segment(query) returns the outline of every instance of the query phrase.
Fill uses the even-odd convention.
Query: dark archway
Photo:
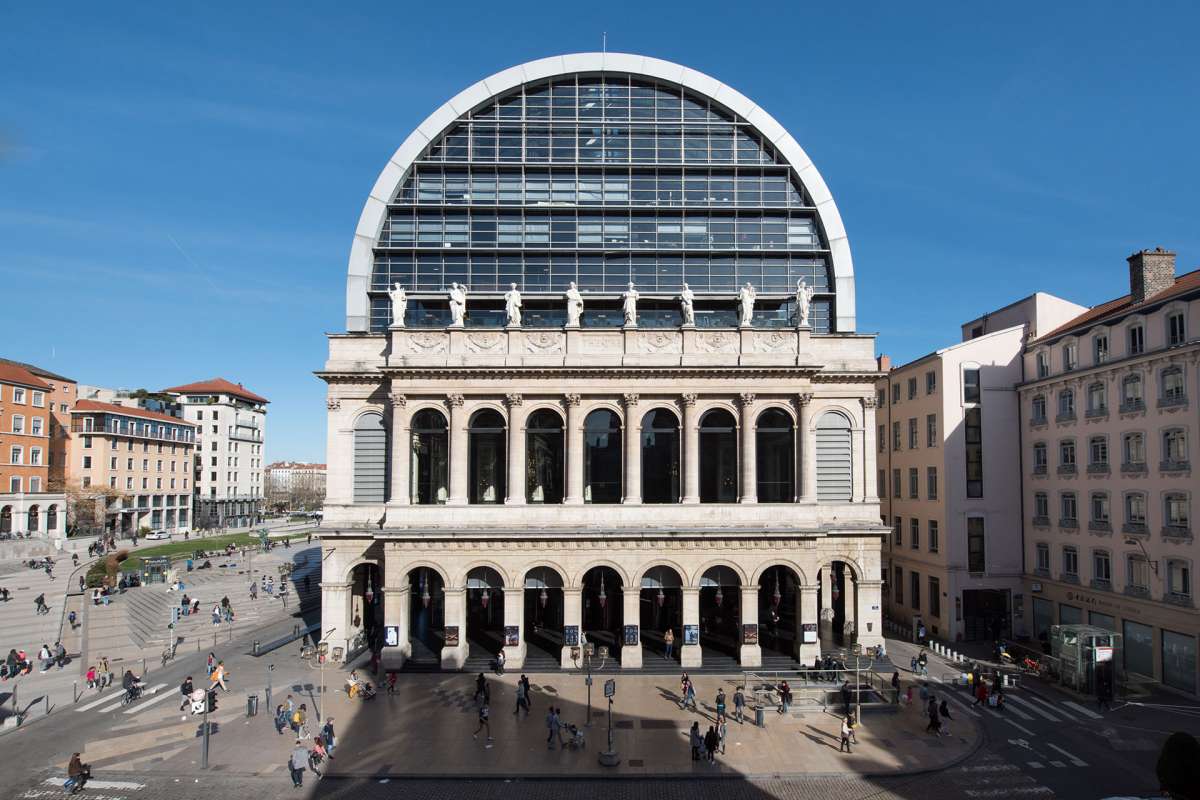
[[[757,502],[762,503],[792,503],[795,499],[794,469],[796,461],[794,450],[794,431],[792,417],[780,408],[769,408],[758,415],[756,431],[756,480]]]
[[[440,669],[440,654],[444,644],[444,617],[445,607],[444,584],[442,577],[436,570],[426,567],[418,567],[407,573],[410,589],[410,608],[409,631],[411,655],[406,664],[419,669]]]
[[[40,510],[38,505],[32,505],[28,508],[27,515],[27,532],[34,533],[39,531],[40,519]]]
[[[560,504],[563,500],[564,476],[564,448],[563,421],[561,415],[549,409],[539,409],[530,415],[526,424],[526,501],[531,504]]]
[[[738,499],[738,464],[737,427],[733,416],[728,410],[717,408],[705,413],[700,422],[700,503],[736,503]]]
[[[414,415],[411,431],[410,501],[415,505],[445,504],[448,498],[448,428],[445,416],[437,409],[425,409]]]
[[[620,503],[622,498],[622,441],[620,416],[608,409],[597,409],[587,415],[584,425],[584,503],[613,504]]]
[[[365,648],[374,652],[382,648],[383,614],[383,599],[381,571],[378,565],[373,563],[362,563],[354,567],[351,572],[351,631],[357,631],[349,646],[352,654]]]
[[[680,503],[680,442],[678,417],[668,409],[658,408],[648,412],[643,416],[641,433],[642,485],[643,504]]]
[[[818,610],[820,639],[822,650],[848,647],[855,639],[855,617],[856,583],[853,568],[845,562],[833,561],[823,566],[818,575]]]
[[[643,667],[654,667],[679,662],[683,640],[682,617],[682,597],[683,577],[674,569],[666,565],[652,566],[642,575],[640,589],[640,624],[643,649]],[[672,652],[667,657],[664,638],[667,630],[671,630],[674,637]]]
[[[481,566],[468,571],[466,583],[466,635],[469,648],[468,658],[484,656],[492,659],[504,645],[504,613],[505,595],[503,578],[494,568]]]
[[[527,646],[524,670],[554,669],[559,668],[563,643],[564,609],[564,577],[552,567],[539,566],[530,569],[525,573],[523,599],[524,604],[523,635]]]
[[[471,418],[468,429],[469,443],[469,475],[468,480],[469,504],[503,504],[506,497],[506,427],[504,418],[495,410],[485,409],[475,413]]]
[[[588,641],[598,646],[608,646],[611,659],[618,659],[623,639],[623,585],[620,575],[611,567],[599,566],[586,571],[582,583],[582,612],[583,632]]]
[[[778,565],[766,568],[759,580],[759,642],[764,670],[769,667],[792,668],[796,665],[802,633],[800,626],[800,582],[796,572],[787,566]]]
[[[699,603],[700,641],[702,656],[706,664],[713,665],[713,655],[719,654],[735,658],[739,656],[741,616],[741,585],[738,574],[729,566],[719,565],[708,568],[700,577]]]
[[[12,533],[12,523],[13,515],[11,506],[5,506],[0,509],[0,533]]]

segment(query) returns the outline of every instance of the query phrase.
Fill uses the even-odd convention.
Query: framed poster
[[[568,625],[564,627],[564,646],[578,646],[579,642],[579,626],[575,625]]]
[[[699,625],[684,625],[684,645],[699,645]]]
[[[627,646],[635,646],[639,644],[639,625],[625,625],[623,643]]]
[[[394,647],[399,645],[399,626],[389,625],[384,628],[385,632],[384,641],[385,646]]]
[[[809,644],[815,643],[818,641],[817,634],[817,625],[814,623],[804,623],[802,627],[802,643]]]
[[[505,646],[519,646],[520,642],[520,631],[519,626],[505,626],[504,630],[505,638]]]
[[[459,645],[459,626],[446,626],[444,630],[444,642],[446,647],[455,647]]]
[[[758,644],[758,625],[755,623],[745,623],[742,627],[742,638],[743,644],[750,645],[754,645]]]

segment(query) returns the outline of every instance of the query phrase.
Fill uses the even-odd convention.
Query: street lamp
[[[595,658],[599,658],[601,663],[597,669],[603,670],[609,655],[609,650],[607,646],[600,646],[598,651],[593,643],[586,641],[582,648],[582,658],[583,668],[586,672],[585,684],[587,688],[587,712],[585,727],[591,727],[591,689],[593,681],[592,676],[592,666]],[[576,668],[580,670],[580,655],[581,647],[571,647],[571,658]]]
[[[1156,560],[1151,560],[1148,553],[1141,540],[1130,537],[1126,537],[1123,543],[1127,546],[1137,545],[1141,551],[1145,560],[1157,577],[1159,573],[1159,562]]]

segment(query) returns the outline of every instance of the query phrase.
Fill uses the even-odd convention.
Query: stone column
[[[505,588],[503,595],[504,601],[504,624],[506,628],[512,626],[517,627],[519,636],[518,644],[514,646],[506,644],[504,648],[506,660],[506,668],[519,669],[523,667],[527,651],[523,621],[524,613],[524,586]]]
[[[464,406],[465,398],[460,394],[449,394],[446,400],[450,415],[449,426],[449,505],[467,505],[468,468],[468,454],[467,411]]]
[[[691,645],[686,644],[686,631],[688,626],[694,626],[699,631],[700,616],[699,609],[699,587],[683,587],[681,591],[682,595],[682,623],[684,627],[683,637],[677,642],[680,646],[681,666],[686,669],[700,667],[702,663],[701,646],[697,644]]]
[[[802,586],[798,592],[799,602],[797,617],[799,628],[797,632],[798,651],[796,657],[804,665],[811,666],[815,658],[820,655],[819,629],[817,599],[817,586]],[[819,637],[816,643],[803,643],[803,628],[804,624],[815,625]]]
[[[504,401],[508,411],[507,428],[508,436],[506,452],[507,464],[506,496],[505,505],[524,505],[526,500],[525,489],[525,414],[523,410],[523,396],[518,393],[506,394]]]
[[[756,585],[741,587],[740,607],[742,628],[740,633],[742,637],[739,655],[739,663],[744,669],[760,667],[762,662],[760,646],[756,640],[753,644],[746,643],[744,635],[747,625],[754,625],[757,632],[758,620],[760,587]]]
[[[692,392],[681,396],[681,403],[683,407],[682,454],[684,481],[682,502],[686,504],[696,504],[700,502],[699,487],[699,434],[696,403],[698,396]]]
[[[877,402],[876,397],[862,398],[864,438],[862,471],[864,484],[864,503],[873,504],[879,504],[877,470],[877,442],[875,410]]]
[[[624,644],[623,637],[620,657],[620,664],[623,669],[640,669],[643,664],[643,650],[641,642],[640,619],[640,587],[623,587],[621,591],[623,604],[623,626],[636,626],[638,633],[638,643],[634,645]]]
[[[741,462],[739,503],[757,503],[756,466],[756,441],[755,406],[756,396],[752,393],[743,393],[738,395],[738,402],[741,410],[740,419],[740,454]]]
[[[564,632],[573,625],[580,638],[576,646],[581,648],[582,644],[582,587],[568,587],[563,589],[564,601],[564,611],[563,616]],[[563,669],[572,669],[576,667],[576,662],[571,658],[572,645],[564,643],[561,653],[560,662]],[[582,664],[582,656],[580,655],[580,664]]]
[[[641,416],[639,408],[639,394],[625,393],[622,398],[625,410],[624,429],[624,451],[623,462],[624,472],[623,503],[628,504],[640,504],[642,499],[641,454]]]
[[[864,580],[860,578],[857,585],[857,637],[856,641],[865,648],[883,644],[882,618],[881,607],[881,594],[882,582],[878,580]]]
[[[404,394],[394,392],[390,395],[392,414],[392,422],[389,460],[391,477],[389,503],[395,505],[408,505],[410,501],[410,481],[409,477],[411,460],[410,417],[406,407],[407,400]]]
[[[816,503],[816,468],[815,437],[811,430],[811,406],[813,393],[802,393],[797,396],[798,411],[798,422],[797,445],[800,455],[800,467],[798,474],[800,485],[800,503]]]
[[[864,462],[863,445],[863,431],[852,424],[851,431],[852,454],[851,458],[852,470],[852,493],[851,502],[859,503],[863,502],[865,491],[862,468]]]
[[[381,661],[384,670],[401,670],[406,659],[412,656],[409,629],[411,594],[409,585],[403,586],[386,586],[382,588],[383,594],[384,626],[397,626],[399,646],[382,648]]]
[[[446,628],[456,627],[458,634],[458,644],[454,646],[446,646],[441,649],[441,665],[443,670],[450,671],[459,671],[467,660],[468,646],[466,634],[466,587],[447,587],[444,592],[444,620]]]
[[[857,628],[856,608],[857,602],[856,582],[852,579],[850,569],[848,565],[844,568],[842,590],[844,609],[843,633],[844,641],[853,642],[853,633]]]
[[[331,652],[333,647],[342,647],[344,653],[348,653],[351,634],[350,616],[351,610],[350,598],[351,582],[321,581],[321,589],[323,641],[328,642]]]
[[[570,505],[578,505],[583,503],[583,472],[584,456],[583,449],[584,439],[580,415],[581,411],[580,406],[581,398],[579,394],[570,393],[563,396],[567,411],[565,435],[567,470],[566,490],[563,503]]]

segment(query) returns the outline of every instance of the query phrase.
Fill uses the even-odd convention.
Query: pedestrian
[[[548,730],[547,744],[549,749],[554,750],[554,742],[558,739],[559,727],[560,723],[554,707],[550,706],[546,716],[546,723]]]
[[[222,611],[219,605],[214,604],[211,613],[212,626],[219,626],[222,615]]]
[[[723,687],[718,690],[715,703],[716,705],[716,722],[719,724],[726,720],[726,696]]]
[[[686,707],[687,688],[690,681],[689,676],[687,672],[682,672],[680,680],[680,708],[682,709]]]
[[[693,683],[689,677],[685,698],[685,707],[690,705],[693,711],[698,711],[696,697],[696,691]]]
[[[396,694],[397,673],[394,671],[389,671],[387,674],[387,694],[392,695]]]
[[[85,577],[81,575],[78,580],[79,584],[79,590],[82,594],[86,589],[86,582]],[[4,592],[5,596],[4,598],[7,602],[7,591]]]
[[[190,706],[190,697],[193,691],[194,691],[193,680],[191,676],[187,676],[180,686],[180,691],[183,698],[180,708],[181,711]]]
[[[900,691],[901,687],[899,673],[898,671],[894,671],[891,680],[891,684],[894,694],[894,703],[899,705],[901,693]]]
[[[60,671],[68,662],[67,652],[61,641],[56,641],[54,652],[54,661]]]
[[[722,720],[718,726],[719,743],[721,756],[725,754],[727,735],[727,720]]]
[[[927,726],[925,732],[937,735],[939,733],[940,723],[937,706],[935,701],[932,697],[927,708],[927,713],[929,721]]]
[[[840,693],[844,708],[844,714],[849,715],[851,708],[851,701],[852,697],[849,685],[848,680],[844,680],[842,685],[840,688]]]
[[[691,757],[692,761],[696,761],[700,760],[700,751],[703,744],[703,740],[699,730],[699,723],[694,721],[691,728],[689,737],[691,749]]]
[[[52,664],[52,655],[48,645],[44,643],[38,653],[38,657],[41,667],[39,672],[43,673],[47,672]]]
[[[913,687],[909,686],[906,691],[904,698],[904,703],[906,708],[912,706],[913,700]]]
[[[518,682],[524,687],[524,689],[527,707],[527,712],[531,708],[532,700],[532,696],[530,682],[526,674],[522,674]]]
[[[513,714],[518,716],[523,707],[528,717],[529,712],[529,706],[527,698],[527,691],[524,682],[519,680],[516,686],[516,706]]]
[[[251,584],[249,592],[251,600],[257,600],[257,583],[256,581]]]
[[[704,743],[707,760],[710,764],[714,763],[716,751],[719,745],[719,738],[714,727],[710,725],[704,737]]]
[[[44,593],[38,595],[35,599],[35,610],[38,615],[43,614],[48,614],[50,610],[45,601]]]
[[[82,763],[80,753],[77,752],[72,755],[68,765],[68,783],[70,786],[70,793],[74,794],[84,788],[86,782],[90,776],[89,766]]]
[[[924,649],[922,649],[917,660],[920,671],[923,675],[928,675],[928,670],[927,665],[928,661],[928,657]]]
[[[332,717],[326,717],[325,723],[322,729],[321,734],[324,742],[327,755],[330,760],[335,759],[333,754],[336,746],[335,732],[333,723],[334,721]]]
[[[947,699],[942,699],[938,707],[938,711],[941,718],[946,719],[952,719],[949,708]]]
[[[95,687],[97,680],[97,671],[95,665],[89,665],[86,675],[87,688],[91,689]]]
[[[841,720],[839,753],[843,751],[848,754],[851,753],[851,738],[852,730],[850,724],[850,719],[848,715]]]
[[[742,687],[738,686],[735,690],[733,701],[735,709],[735,715],[739,724],[743,724],[743,717],[745,706],[745,698]]]
[[[476,691],[474,697],[474,701],[476,705],[479,705],[482,701],[487,682],[484,673],[480,672],[476,679]]]
[[[856,731],[858,724],[856,715],[848,713],[847,718],[848,727],[850,728],[850,742],[857,745]]]
[[[478,715],[479,725],[473,735],[476,740],[479,732],[486,729],[488,746],[489,748],[493,739],[490,733],[489,707],[486,702],[480,706]]]
[[[191,614],[199,615],[200,611],[200,599],[193,599],[192,603]]]
[[[664,632],[664,655],[667,660],[672,660],[673,656],[673,650],[675,639],[673,629],[669,628]]]
[[[498,650],[495,661],[495,670],[497,675],[504,675],[504,666],[506,657],[503,647]]]
[[[777,709],[777,713],[784,714],[788,713],[791,697],[791,690],[786,680],[781,682],[777,689],[780,701]]]
[[[218,661],[215,669],[210,677],[211,683],[210,690],[214,690],[219,685],[227,694],[229,691],[226,682],[228,675],[225,667],[223,661]]]
[[[319,767],[326,757],[326,751],[321,736],[319,736],[313,738],[313,746],[309,753],[308,767],[316,774],[318,780],[324,776]]]
[[[298,734],[301,739],[308,739],[307,722],[307,711],[306,704],[302,703],[293,715],[293,721]]]
[[[287,718],[290,720],[295,710],[295,703],[293,698],[291,694],[287,694],[285,701],[287,708]]]
[[[302,739],[297,738],[289,761],[289,765],[294,788],[301,788],[303,784],[303,774],[308,762],[308,750],[303,746]]]
[[[974,703],[971,705],[981,705],[986,707],[988,703],[988,691],[986,682],[982,681],[979,681],[976,687],[976,694]]]
[[[287,714],[286,707],[282,704],[278,704],[275,710],[274,725],[278,735],[282,735],[284,730],[288,725]]]

